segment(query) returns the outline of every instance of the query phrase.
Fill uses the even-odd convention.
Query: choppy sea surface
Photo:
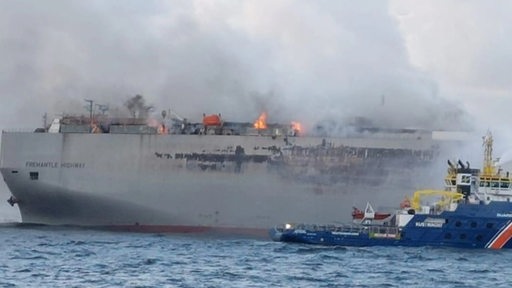
[[[324,247],[281,243],[259,239],[193,235],[129,233],[100,231],[66,227],[28,226],[17,224],[2,224],[0,228],[0,287],[512,287],[512,251],[476,250],[437,248],[376,247],[368,248]]]

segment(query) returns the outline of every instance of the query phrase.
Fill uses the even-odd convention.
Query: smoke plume
[[[277,1],[217,1],[213,4],[207,1],[150,1],[143,3],[136,1],[111,2],[97,1],[51,1],[43,3],[36,1],[9,1],[1,3],[2,41],[1,53],[5,58],[1,80],[2,93],[23,116],[8,108],[1,125],[10,126],[23,121],[38,122],[43,113],[84,113],[84,99],[94,99],[98,104],[120,105],[138,93],[161,110],[170,109],[187,118],[199,120],[202,113],[222,113],[224,117],[236,121],[252,121],[263,111],[267,111],[271,122],[298,120],[310,126],[328,118],[342,122],[355,117],[366,117],[381,126],[446,129],[455,129],[467,124],[467,116],[462,109],[440,95],[437,81],[411,65],[406,45],[396,20],[385,1],[357,4],[347,1]]]

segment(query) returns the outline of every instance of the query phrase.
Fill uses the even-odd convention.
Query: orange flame
[[[298,122],[292,121],[291,123],[291,127],[295,134],[301,134],[303,133],[303,129],[302,124]]]
[[[266,120],[267,116],[266,112],[263,112],[254,123],[254,128],[259,129],[266,129],[267,127]]]
[[[157,134],[161,135],[166,134],[168,134],[168,129],[164,126],[166,125],[162,124],[158,126],[157,130]]]
[[[147,126],[158,129],[157,130],[157,134],[167,134],[168,132],[168,130],[163,123],[161,123],[156,119],[152,118],[148,118],[146,121]]]

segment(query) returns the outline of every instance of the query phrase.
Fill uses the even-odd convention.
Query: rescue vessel
[[[330,225],[284,224],[270,230],[271,237],[276,241],[326,245],[353,246],[435,246],[469,248],[488,248],[493,249],[512,248],[512,205],[510,201],[512,196],[511,180],[509,173],[503,174],[492,159],[492,136],[490,132],[484,139],[485,152],[483,169],[473,169],[460,161],[454,166],[450,160],[448,174],[445,179],[445,190],[417,190],[411,199],[406,198],[395,212],[384,217],[378,217],[371,205],[367,204],[363,217],[356,217],[353,223],[342,225]]]

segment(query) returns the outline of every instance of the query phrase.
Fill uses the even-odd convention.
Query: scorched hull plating
[[[410,182],[411,176],[419,170],[427,174],[435,157],[430,148],[436,145],[432,140],[406,140],[332,139],[305,137],[279,138],[256,136],[105,134],[2,132],[2,149],[1,172],[19,207],[23,222],[56,225],[76,225],[116,227],[128,230],[175,232],[221,232],[264,235],[269,227],[281,222],[331,222],[343,219],[344,213],[355,204],[370,198],[398,200],[408,191],[429,183]],[[401,155],[382,155],[378,153],[397,153]],[[360,147],[347,151],[347,146]],[[391,148],[383,152],[377,149]]]

